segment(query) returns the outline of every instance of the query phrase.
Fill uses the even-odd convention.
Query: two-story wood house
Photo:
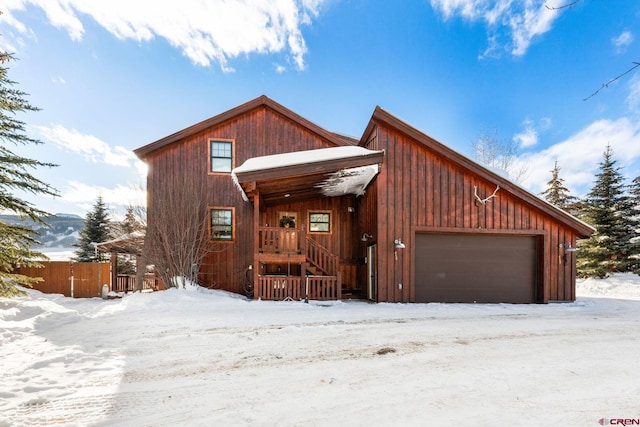
[[[377,107],[359,140],[327,131],[263,95],[244,104],[140,148],[134,152],[149,166],[147,189],[168,188],[175,184],[166,172],[169,167],[207,182],[207,225],[211,243],[226,250],[213,250],[199,267],[202,284],[244,294],[246,281],[250,281],[254,299],[339,299],[358,296],[377,302],[502,302],[525,303],[575,300],[575,240],[588,237],[594,229]]]

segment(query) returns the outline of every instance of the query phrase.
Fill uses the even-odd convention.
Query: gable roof
[[[533,207],[544,212],[555,220],[573,230],[583,238],[587,238],[596,230],[584,222],[531,193],[523,188],[445,145],[399,119],[381,108],[377,105],[367,127],[364,132],[359,145],[364,146],[369,136],[378,123],[383,123],[401,132],[437,153],[441,156],[488,181],[496,183],[503,189]]]
[[[141,159],[147,157],[150,153],[173,143],[237,117],[247,113],[257,108],[266,107],[285,117],[337,146],[356,145],[358,141],[356,139],[328,131],[301,116],[269,98],[269,97],[262,95],[254,99],[234,108],[188,127],[133,151]]]

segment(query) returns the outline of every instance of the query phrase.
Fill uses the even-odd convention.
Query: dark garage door
[[[528,236],[483,235],[459,234],[444,235],[436,234],[416,234],[415,258],[416,302],[513,303],[535,303],[536,273],[536,238]]]

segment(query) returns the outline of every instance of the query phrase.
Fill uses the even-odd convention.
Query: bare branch
[[[207,221],[208,212],[206,200],[207,196],[204,180],[185,174],[178,174],[170,178],[171,186],[165,183],[149,186],[149,199],[151,204],[147,210],[147,230],[145,242],[146,255],[149,262],[155,266],[157,272],[167,286],[184,286],[184,278],[197,282],[197,274],[204,258],[213,249],[209,243]],[[183,278],[183,283],[174,283],[175,278]]]
[[[599,93],[602,89],[607,88],[608,88],[610,84],[616,81],[632,71],[640,66],[640,63],[636,62],[632,62],[634,65],[623,73],[611,79],[605,83],[597,90],[593,93],[587,97],[582,100],[585,101],[591,98]]]
[[[575,0],[571,2],[564,5],[559,6],[555,7],[549,6],[546,4],[545,3],[545,8],[552,11],[559,10],[572,7],[581,1],[582,0]]]
[[[473,158],[484,165],[504,171],[514,182],[518,183],[525,179],[529,172],[527,165],[517,161],[517,157],[519,149],[518,143],[513,139],[500,139],[496,128],[491,133],[483,129],[476,139],[472,142]]]

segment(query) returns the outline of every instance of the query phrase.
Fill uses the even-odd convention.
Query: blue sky
[[[49,212],[85,214],[101,194],[116,216],[128,205],[143,202],[144,168],[131,151],[264,94],[329,130],[360,137],[376,105],[469,157],[473,140],[483,131],[496,129],[500,138],[515,140],[520,146],[519,160],[530,170],[522,185],[536,194],[544,189],[556,159],[561,167],[561,176],[574,195],[582,196],[590,189],[607,143],[611,145],[624,175],[631,179],[640,175],[640,68],[583,101],[604,83],[630,68],[640,57],[640,3],[636,0],[582,0],[569,9],[549,10],[546,6],[562,6],[564,0],[407,0],[403,2],[349,0],[197,1],[170,2],[109,0],[0,0],[0,48],[14,53],[18,60],[9,64],[9,75],[41,111],[20,116],[28,125],[29,134],[45,142],[39,147],[15,148],[21,154],[59,164],[57,168],[37,170],[37,176],[55,186],[61,194],[56,199],[24,195],[29,200]]]

